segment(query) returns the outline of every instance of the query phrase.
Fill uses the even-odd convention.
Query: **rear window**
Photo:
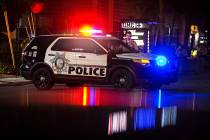
[[[26,50],[29,49],[33,48],[33,46],[37,46],[38,49],[46,49],[55,39],[56,38],[58,37],[46,36],[39,36],[34,38],[33,38],[29,44],[26,48]]]

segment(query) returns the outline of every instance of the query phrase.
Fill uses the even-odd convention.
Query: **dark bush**
[[[18,75],[19,74],[18,69],[19,68],[14,68],[12,65],[4,64],[0,62],[0,73],[7,74],[13,74]]]

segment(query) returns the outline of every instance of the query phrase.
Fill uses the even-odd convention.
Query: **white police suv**
[[[111,84],[116,87],[125,88],[130,88],[139,83],[147,83],[146,85],[159,87],[163,84],[172,82],[175,78],[176,72],[175,68],[169,60],[165,57],[152,54],[141,53],[129,47],[116,37],[100,36],[93,36],[89,37],[69,35],[41,35],[34,38],[23,51],[22,56],[21,75],[27,79],[31,79],[36,87],[43,90],[51,88],[55,83],[66,83],[68,86],[89,83]]]

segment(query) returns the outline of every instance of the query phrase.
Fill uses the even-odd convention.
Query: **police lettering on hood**
[[[91,67],[75,66],[70,66],[68,72],[70,75],[90,76],[101,77],[105,77],[106,75],[106,68],[104,67]]]

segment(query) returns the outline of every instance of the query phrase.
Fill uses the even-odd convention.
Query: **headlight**
[[[150,63],[150,61],[146,59],[136,59],[132,61],[138,63],[145,65]]]
[[[167,63],[167,58],[164,56],[158,56],[156,59],[156,64],[159,66],[165,66]]]

